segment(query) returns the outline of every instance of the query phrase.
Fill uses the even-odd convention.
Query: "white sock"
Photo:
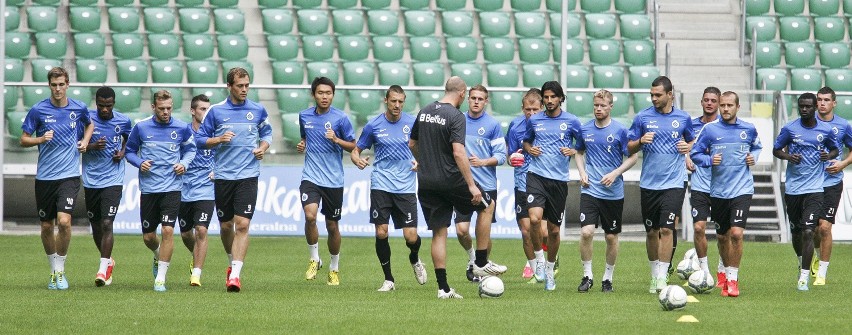
[[[535,259],[538,262],[544,262],[545,260],[544,255],[544,251],[542,250],[537,250],[539,251],[534,251]]]
[[[170,262],[158,261],[158,272],[155,281],[160,281],[165,282],[166,280],[166,276],[169,266]]]
[[[608,281],[606,280],[612,281],[614,270],[615,265],[606,264],[605,269],[605,271],[603,277],[603,281]]]
[[[710,273],[708,262],[708,258],[705,256],[706,257],[699,258],[699,263],[701,270],[708,274]]]
[[[726,279],[730,281],[738,281],[738,270],[740,270],[736,267],[727,267],[726,270]]]
[[[658,272],[657,272],[659,261],[660,260],[652,260],[654,261],[649,261],[649,263],[651,271],[651,276],[652,278],[656,278]]]
[[[584,272],[584,277],[588,277],[589,279],[593,279],[592,265],[592,261],[588,261],[582,261],[583,268]]]
[[[234,278],[239,278],[243,264],[243,261],[236,261],[236,260],[231,262],[231,266],[232,270],[229,279]]]
[[[528,260],[528,266],[534,270],[535,270],[537,261],[536,260],[534,257],[532,260]]]
[[[57,255],[55,258],[56,260],[56,272],[64,272],[66,258],[67,256],[68,255],[64,256]]]
[[[230,265],[231,262],[233,262],[233,254],[229,253],[227,254],[228,258],[228,264]]]
[[[720,258],[717,267],[717,273],[725,273],[725,266],[721,258],[720,256]]]
[[[159,245],[155,250],[152,251],[154,255],[154,258],[158,260],[159,260],[160,249]]]
[[[312,245],[310,244],[308,245],[308,249],[310,257],[310,259],[316,261],[320,261],[320,259],[318,249],[318,243]]]
[[[192,274],[190,275],[200,277],[202,273],[202,269],[196,267],[192,269]]]
[[[47,255],[51,271],[51,273],[57,272],[56,271],[56,259],[58,256],[58,254],[55,253]]]
[[[800,270],[802,267],[802,256],[798,256],[798,266]]]
[[[331,271],[339,271],[339,254],[337,255],[331,255],[331,259],[329,269]]]
[[[670,264],[671,263],[659,261],[658,269],[657,278],[666,278],[666,276],[668,272],[668,268]]]
[[[800,272],[799,281],[803,281],[807,282],[810,274],[810,270],[801,269]]]
[[[546,267],[545,269],[547,275],[548,273],[551,277],[555,274],[554,273],[555,262],[546,261]]]
[[[109,258],[100,258],[100,264],[99,268],[98,273],[101,273],[106,274],[107,269],[111,262]]]
[[[474,248],[471,248],[466,250],[466,251],[469,255],[469,263],[467,264],[474,264],[475,260],[475,252]]]
[[[829,267],[829,262],[827,262],[819,261],[818,276],[822,278],[825,278],[827,273],[828,265]]]

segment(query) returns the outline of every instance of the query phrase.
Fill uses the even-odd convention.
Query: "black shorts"
[[[483,210],[489,206],[494,199],[491,199],[489,194],[483,190],[479,184],[475,184],[482,194],[483,201],[477,204],[472,204],[471,201],[473,197],[466,184],[463,184],[451,189],[433,190],[420,188],[418,191],[418,197],[428,229],[446,228],[450,226],[451,221],[454,210],[460,213],[469,215],[473,212]]]
[[[715,223],[716,234],[721,235],[726,234],[731,227],[737,227],[745,229],[750,209],[752,194],[744,194],[731,199],[711,198],[712,215],[712,219]]]
[[[454,210],[455,219],[455,223],[464,222],[471,222],[473,214],[472,212],[468,214],[463,214],[456,210]],[[491,199],[497,200],[497,190],[487,191],[483,192],[483,195],[486,195]],[[492,223],[496,223],[496,215],[492,215]]]
[[[105,219],[114,220],[122,197],[123,185],[116,185],[103,188],[84,188],[87,213],[90,222],[97,223]]]
[[[199,201],[185,202],[181,202],[179,210],[179,221],[180,229],[181,233],[190,231],[197,226],[202,226],[208,229],[214,212],[215,200],[197,200]]]
[[[784,198],[787,209],[787,213],[791,231],[796,232],[807,229],[811,230],[815,229],[819,219],[822,215],[823,202],[824,198],[823,193],[807,193],[809,194],[791,195],[785,194]]]
[[[35,191],[38,214],[40,221],[49,221],[56,218],[58,212],[69,214],[73,212],[75,200],[79,192],[80,184],[80,177],[70,177],[65,179],[53,180],[35,180]]]
[[[235,180],[214,180],[215,206],[217,209],[217,215],[220,222],[227,222],[233,220],[234,215],[238,215],[245,218],[251,219],[254,213],[258,190],[258,177]]]
[[[392,217],[395,229],[410,228],[416,228],[418,224],[417,199],[415,194],[411,193],[404,193],[398,194],[380,190],[370,190],[370,197],[371,202],[370,211],[370,223],[377,225],[388,224]]]
[[[642,188],[640,190],[642,214],[644,225],[646,232],[656,229],[665,228],[674,230],[676,221],[682,208],[685,192],[685,188],[676,188],[661,190],[653,190]]]
[[[568,188],[567,182],[547,178],[531,173],[527,173],[527,196],[528,208],[535,208],[533,207],[543,208],[543,219],[554,225],[561,226],[563,221],[567,198]]]
[[[702,221],[706,221],[711,215],[711,199],[709,194],[701,191],[696,191],[692,190],[690,196],[690,204],[692,208],[691,212],[694,222]]]
[[[301,203],[303,207],[309,204],[320,204],[320,199],[322,202],[322,207],[320,212],[326,217],[326,220],[339,221],[341,216],[343,197],[343,188],[330,188],[319,186],[307,180],[302,180],[299,188],[301,195]]]
[[[516,220],[518,221],[529,218],[529,208],[527,200],[527,193],[524,191],[520,191],[516,187],[514,191],[515,199],[515,206]]]
[[[599,223],[606,234],[617,234],[621,232],[622,228],[622,218],[624,199],[612,200],[600,199],[588,194],[581,194],[580,199],[580,214],[579,218],[581,227],[589,225],[594,225],[596,229]]]
[[[821,218],[833,224],[835,223],[835,218],[839,204],[841,199],[843,188],[843,183],[841,179],[841,182],[835,185],[824,188],[823,197],[823,212]]]
[[[140,197],[140,215],[142,222],[142,233],[151,233],[156,231],[158,225],[162,224],[164,226],[174,227],[179,211],[181,191],[170,191],[172,192],[150,193],[143,193]]]

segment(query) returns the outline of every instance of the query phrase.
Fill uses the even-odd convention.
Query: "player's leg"
[[[114,269],[115,263],[111,257],[114,244],[113,229],[113,223],[120,203],[122,192],[122,186],[112,186],[101,190],[98,199],[98,208],[94,209],[99,213],[96,215],[100,222],[99,226],[101,238],[99,245],[100,255],[100,262],[98,272],[96,276],[96,286],[110,285],[112,281],[112,274]]]
[[[472,214],[463,214],[457,211],[454,211],[455,219],[455,227],[458,241],[461,246],[468,256],[468,262],[466,266],[466,278],[470,281],[474,281],[475,277],[473,274],[473,267],[476,255],[472,239],[470,233],[470,223],[472,218]]]
[[[192,255],[194,252],[195,245],[194,226],[194,218],[195,214],[194,207],[194,202],[185,202],[181,201],[179,208],[178,221],[181,239],[184,245]]]
[[[690,191],[690,203],[692,208],[693,222],[693,228],[694,232],[693,237],[694,245],[701,269],[708,275],[710,275],[708,256],[708,242],[706,237],[707,219],[710,215],[710,203],[709,194],[699,191]]]
[[[100,200],[100,189],[97,189],[84,187],[84,196],[86,204],[86,210],[92,232],[92,236],[95,244],[99,252],[101,251],[101,247],[103,231],[101,219]]]
[[[605,233],[606,247],[606,260],[605,271],[601,283],[601,292],[613,292],[613,278],[619,247],[619,240],[618,236],[622,230],[622,226],[624,199],[617,200],[608,200],[604,202],[601,211],[601,221],[602,227]]]
[[[234,236],[232,250],[234,259],[231,263],[231,272],[226,283],[226,288],[228,292],[240,292],[241,288],[240,277],[249,244],[249,229],[251,220],[256,207],[256,203],[258,188],[258,181],[257,177],[238,180],[234,193]]]
[[[543,207],[539,206],[532,206],[528,209],[530,224],[530,237],[531,241],[537,242],[542,240],[542,236],[546,236],[547,221],[542,220],[543,214]],[[537,282],[544,282],[546,273],[545,274],[546,262],[542,247],[547,244],[532,243],[532,247],[535,261],[534,278]],[[544,226],[544,234],[542,231]]]
[[[421,245],[421,239],[417,232],[418,221],[417,212],[417,202],[415,194],[392,194],[393,203],[392,212],[395,228],[402,229],[405,242],[410,251],[408,257],[417,282],[421,285],[425,284],[428,276],[424,265],[419,257],[419,253]]]
[[[231,264],[233,260],[234,221],[233,223],[234,213],[234,190],[235,181],[227,180],[217,180],[214,180],[214,195],[216,212],[220,227],[220,239],[224,250],[228,258],[226,273],[226,282],[230,277],[232,270]]]
[[[643,225],[646,233],[646,252],[649,265],[651,278],[649,288],[649,293],[656,293],[656,279],[658,276],[657,270],[659,266],[659,254],[658,256],[660,232],[658,225],[659,216],[657,214],[660,207],[658,191],[646,189],[640,189],[640,203],[642,214]]]
[[[195,286],[201,286],[200,279],[206,258],[208,247],[208,232],[209,226],[214,210],[215,202],[210,200],[201,200],[193,202],[193,215],[190,217],[192,221],[195,230],[194,234],[194,247],[192,253],[192,266],[190,280],[190,285]]]
[[[376,254],[384,275],[384,282],[378,290],[379,292],[391,291],[395,289],[394,281],[395,281],[391,271],[391,249],[388,240],[388,223],[375,223],[375,246]]]
[[[476,228],[476,243],[475,262],[477,266],[481,268],[486,266],[490,262],[488,256],[491,245],[491,241],[490,237],[491,233],[491,228],[494,217],[494,212],[496,205],[496,191],[487,191],[483,192],[484,198],[482,198],[490,204],[486,208],[477,212]]]
[[[673,254],[676,237],[675,230],[684,199],[684,189],[679,188],[660,191],[661,200],[659,222],[660,231],[658,255],[659,257],[659,264],[657,278],[657,290],[660,291],[668,284],[668,276]]]
[[[816,231],[815,250],[816,257],[813,263],[818,263],[816,270],[812,264],[811,270],[812,276],[816,277],[813,285],[820,286],[825,285],[825,280],[831,255],[833,244],[832,228],[835,222],[837,210],[838,209],[843,189],[843,183],[842,181],[836,185],[824,188],[824,201],[822,217],[820,218],[818,227]]]
[[[79,178],[69,178],[57,182],[57,187],[55,203],[56,224],[58,227],[58,232],[55,236],[55,252],[57,256],[55,257],[56,285],[58,289],[63,290],[68,288],[68,284],[65,272],[65,263],[71,239],[71,214],[73,211],[76,197],[79,191],[80,182]]]
[[[526,205],[526,196],[525,192],[521,191],[516,188],[514,193],[515,199],[515,209],[516,221],[522,237],[522,249],[527,260],[522,275],[523,278],[532,278],[535,267],[535,257],[530,236],[530,226],[528,208]]]
[[[593,236],[598,223],[601,219],[595,198],[588,194],[580,194],[580,233],[579,250],[580,258],[583,269],[583,276],[578,287],[578,292],[587,292],[593,285],[592,259],[593,247]]]
[[[797,258],[798,270],[802,270],[801,233],[799,229],[801,225],[800,219],[802,218],[802,205],[801,196],[784,194],[784,199],[791,235],[791,243]]]
[[[56,265],[58,257],[56,250],[56,240],[54,230],[54,224],[56,217],[56,189],[55,182],[47,181],[35,180],[35,187],[36,203],[40,224],[40,238],[50,266],[50,278],[48,286],[49,289],[56,289]]]
[[[729,264],[726,269],[726,273],[728,296],[733,297],[739,296],[738,278],[738,274],[743,253],[743,236],[747,221],[751,202],[751,195],[746,194],[727,201],[727,208],[729,221],[727,222],[730,227],[730,229],[722,234],[727,236],[730,242],[730,246],[728,249],[728,260]]]
[[[326,227],[328,235],[327,244],[330,255],[330,263],[327,284],[335,286],[339,284],[339,260],[342,240],[339,228],[339,221],[341,217],[343,196],[343,188],[328,188],[320,187],[322,202],[322,213],[326,219]]]
[[[318,249],[318,240],[319,236],[318,229],[316,225],[316,220],[319,209],[319,202],[321,198],[317,187],[313,183],[303,180],[300,185],[301,201],[305,217],[305,236],[308,247],[309,255],[309,262],[305,277],[308,281],[316,278],[318,270],[322,265]]]
[[[160,215],[161,233],[161,238],[159,250],[159,254],[158,269],[154,287],[155,291],[165,291],[165,285],[167,273],[169,268],[174,249],[174,228],[179,211],[180,197],[180,191],[174,191],[172,192],[166,192],[157,194],[157,211]]]
[[[813,246],[814,240],[814,230],[818,223],[821,213],[823,201],[823,193],[803,194],[803,207],[801,220],[804,224],[800,227],[801,239],[802,267],[797,285],[798,289],[803,291],[808,289],[808,283],[809,279],[811,262],[814,255],[814,250]]]

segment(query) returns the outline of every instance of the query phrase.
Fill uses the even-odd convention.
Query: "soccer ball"
[[[683,259],[694,259],[697,261],[698,258],[697,253],[695,248],[690,248],[692,249],[687,250],[685,254]]]
[[[687,294],[685,290],[681,287],[677,285],[669,285],[659,293],[659,301],[662,308],[667,311],[683,309],[687,303]]]
[[[713,278],[704,271],[697,271],[689,276],[688,283],[688,288],[695,293],[707,293],[711,291],[715,288],[715,282]]]
[[[503,295],[504,291],[504,284],[502,280],[498,277],[494,276],[487,276],[480,281],[479,288],[479,296],[482,298],[497,298]]]
[[[683,280],[687,280],[693,273],[700,270],[700,266],[696,259],[684,259],[678,263],[676,271],[679,278]]]

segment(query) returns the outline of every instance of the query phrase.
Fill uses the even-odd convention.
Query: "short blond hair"
[[[152,104],[158,101],[163,101],[172,99],[172,95],[169,91],[165,90],[160,90],[156,92],[155,92],[152,99]]]
[[[594,98],[599,98],[607,100],[609,104],[613,104],[613,94],[607,90],[603,89],[600,90],[594,93]]]

